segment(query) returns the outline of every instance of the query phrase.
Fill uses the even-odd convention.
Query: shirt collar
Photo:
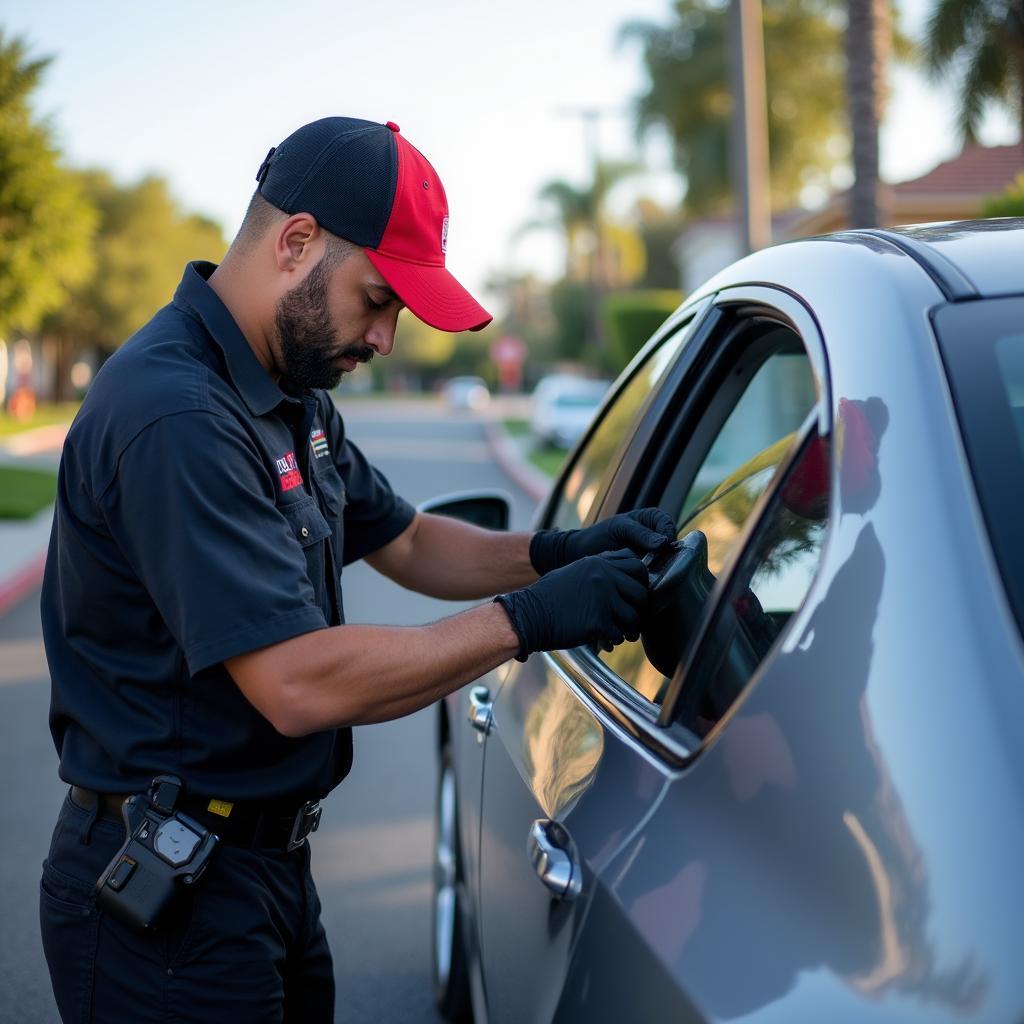
[[[220,298],[207,281],[216,268],[215,264],[205,261],[193,261],[186,266],[182,279],[174,295],[173,303],[198,317],[211,337],[223,351],[229,374],[235,387],[254,416],[264,415],[284,402],[302,406],[300,400],[285,393],[261,365],[231,314]]]

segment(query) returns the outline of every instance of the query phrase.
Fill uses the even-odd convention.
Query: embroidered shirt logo
[[[310,435],[310,439],[314,454],[318,458],[328,457],[330,453],[325,433],[322,429],[314,429]]]
[[[302,485],[303,481],[294,451],[290,451],[283,456],[275,460],[277,469],[280,477],[282,490],[286,491]]]

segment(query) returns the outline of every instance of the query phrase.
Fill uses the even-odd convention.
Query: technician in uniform
[[[222,264],[190,263],[171,302],[119,350],[99,372],[65,443],[42,601],[44,638],[52,678],[51,729],[69,793],[61,809],[41,882],[41,934],[63,1021],[327,1022],[333,1020],[334,975],[309,866],[308,834],[318,822],[318,801],[342,780],[352,764],[351,726],[409,715],[515,655],[587,643],[614,644],[637,635],[648,586],[640,556],[674,536],[673,523],[656,509],[632,513],[581,531],[507,535],[414,511],[350,441],[327,390],[359,363],[390,352],[400,308],[445,331],[480,329],[491,319],[445,269],[448,212],[443,188],[433,168],[393,125],[329,117],[302,127],[267,155],[245,220]],[[183,780],[179,809],[221,837],[204,877],[176,900],[154,931],[139,931],[97,908],[94,885],[125,839],[120,805],[162,773]],[[409,589],[447,599],[498,598],[427,627],[344,625],[341,569],[360,558]]]

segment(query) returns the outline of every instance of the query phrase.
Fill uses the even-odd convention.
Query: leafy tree
[[[924,45],[925,62],[934,79],[943,78],[952,73],[959,76],[959,100],[958,127],[964,142],[975,142],[986,104],[992,101],[1003,104],[1016,113],[1024,140],[1024,8],[1018,0],[1009,4],[1004,0],[937,0],[929,18]]]
[[[729,141],[733,97],[730,92],[728,6],[723,0],[674,0],[671,20],[665,24],[634,20],[622,28],[619,40],[640,45],[650,84],[636,102],[637,125],[641,134],[658,125],[668,130],[677,166],[687,179],[686,206],[692,214],[723,208],[730,202]],[[844,156],[828,141],[844,134],[843,13],[836,0],[765,0],[763,8],[772,190],[775,206],[791,205],[807,183],[826,177]]]
[[[89,244],[97,218],[73,174],[63,167],[48,124],[33,117],[29,102],[51,58],[29,58],[25,43],[0,31],[0,339],[14,329],[33,331],[45,315],[65,302],[70,288],[86,280],[93,266]]]
[[[219,260],[228,246],[218,225],[206,217],[182,212],[171,195],[165,179],[151,175],[132,185],[120,186],[103,170],[78,171],[78,185],[99,212],[99,223],[94,245],[95,275],[72,291],[69,300],[43,323],[43,332],[57,344],[57,398],[62,397],[67,387],[67,369],[77,352],[89,346],[107,352],[114,350],[170,300],[186,263],[192,259]]]

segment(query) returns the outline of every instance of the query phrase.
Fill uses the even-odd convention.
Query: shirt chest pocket
[[[327,558],[325,541],[332,535],[332,527],[320,510],[314,498],[310,497],[278,507],[303,551],[307,575],[315,593],[317,603],[324,611],[329,622],[331,618],[326,577]]]
[[[325,515],[332,520],[341,520],[347,503],[347,497],[345,485],[334,466],[328,463],[317,468],[313,477],[317,490],[320,494]]]

